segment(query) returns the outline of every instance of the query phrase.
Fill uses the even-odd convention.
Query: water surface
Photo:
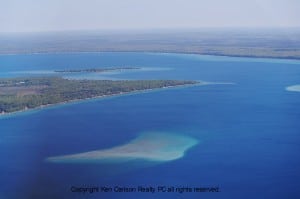
[[[61,68],[65,69],[100,68],[119,66],[126,66],[150,68],[158,68],[156,70],[111,74],[105,76],[110,79],[187,79],[211,82],[232,82],[236,84],[212,85],[170,89],[108,98],[54,107],[0,118],[0,198],[9,198],[147,198],[238,198],[300,198],[300,172],[300,133],[300,92],[288,92],[285,87],[300,84],[300,61],[286,60],[241,58],[171,54],[135,53],[76,53],[68,54],[0,55],[0,77],[9,77],[29,75],[52,75],[51,71]],[[128,143],[146,132],[157,132],[190,137],[201,142],[185,152],[183,157],[157,164],[138,161],[116,164],[54,164],[44,160],[49,157],[108,149]],[[221,193],[171,193],[150,195],[138,193],[97,193],[85,196],[69,191],[72,185],[81,186],[86,185],[109,186],[156,186],[160,185],[171,186],[220,186]]]

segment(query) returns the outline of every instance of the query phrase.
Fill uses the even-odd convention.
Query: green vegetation
[[[135,67],[115,67],[113,68],[97,68],[81,69],[72,69],[60,70],[56,70],[53,72],[62,73],[83,73],[81,72],[95,73],[106,72],[115,71],[132,70],[136,70],[141,68]]]
[[[100,80],[69,80],[58,77],[41,77],[37,78],[20,78],[0,79],[0,113],[6,113],[29,109],[39,107],[45,105],[54,104],[76,100],[84,99],[109,95],[120,94],[127,92],[139,91],[149,89],[159,88],[192,84],[198,83],[197,81],[175,80],[138,80],[130,81],[126,80],[122,81]]]

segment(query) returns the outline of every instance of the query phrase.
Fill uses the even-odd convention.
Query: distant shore
[[[189,28],[167,30],[163,29],[150,30],[114,31],[92,31],[84,30],[80,31],[46,32],[16,33],[15,34],[9,33],[0,35],[1,43],[0,50],[0,54],[27,54],[50,53],[80,53],[103,52],[138,52],[161,53],[175,53],[237,57],[260,58],[291,59],[300,60],[300,29],[288,28],[281,27],[277,29],[271,28],[217,28],[187,29]]]
[[[33,52],[10,52],[4,53],[6,52],[0,52],[0,56],[17,55],[35,55],[42,54],[40,55],[47,54],[62,54],[91,53],[154,53],[161,54],[165,53],[170,54],[175,54],[198,55],[211,56],[241,58],[251,58],[256,59],[254,58],[270,59],[291,60],[295,60],[300,61],[300,56],[283,56],[285,57],[279,56],[263,55],[259,55],[235,54],[215,53],[203,53],[184,51],[160,51],[156,50],[152,51],[136,50],[114,50],[104,50],[102,51],[53,51]]]

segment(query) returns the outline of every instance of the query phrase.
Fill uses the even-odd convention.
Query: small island
[[[29,109],[44,107],[45,106],[92,98],[107,96],[116,95],[138,91],[153,89],[197,84],[197,81],[185,80],[123,80],[119,81],[105,80],[70,80],[59,77],[30,77],[26,78],[6,78],[0,79],[0,113],[3,114],[26,110]]]
[[[60,70],[56,70],[53,72],[60,73],[85,73],[83,72],[88,73],[96,73],[109,72],[116,71],[133,70],[137,70],[142,68],[136,67],[112,67],[110,68],[96,68],[80,69],[72,69]]]

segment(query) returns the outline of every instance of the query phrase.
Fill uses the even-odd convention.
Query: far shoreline
[[[294,57],[290,56],[284,57],[269,56],[265,55],[260,56],[252,55],[254,56],[248,55],[225,54],[211,53],[199,53],[195,52],[177,51],[179,52],[171,51],[159,51],[135,50],[137,51],[131,50],[127,50],[129,51],[123,50],[115,50],[117,51],[111,50],[104,50],[102,51],[56,51],[50,52],[52,51],[38,52],[22,52],[10,53],[0,52],[0,57],[2,56],[6,56],[27,55],[49,55],[54,54],[52,55],[61,54],[77,54],[96,53],[94,54],[101,53],[143,53],[164,54],[172,54],[177,55],[175,54],[184,55],[195,55],[223,57],[234,58],[243,58],[262,59],[282,60],[284,61],[300,61],[300,57]]]

